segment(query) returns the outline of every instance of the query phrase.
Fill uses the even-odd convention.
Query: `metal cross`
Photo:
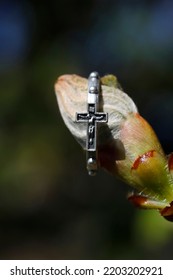
[[[87,107],[88,111],[87,113],[76,113],[76,121],[79,122],[86,122],[87,124],[87,137],[86,141],[87,159],[87,167],[89,175],[95,175],[97,171],[97,122],[101,123],[109,121],[108,120],[108,114],[103,112],[97,112],[99,103],[99,95],[101,90],[100,79],[99,75],[97,72],[93,72],[89,75],[88,82],[88,103]]]

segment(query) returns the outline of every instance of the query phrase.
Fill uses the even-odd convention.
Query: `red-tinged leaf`
[[[160,211],[161,215],[167,220],[173,222],[173,202],[171,202],[170,205],[170,207],[165,207],[164,209]]]
[[[173,171],[173,153],[171,153],[168,157],[168,163],[169,169],[172,173]]]
[[[131,169],[138,169],[139,165],[147,161],[152,157],[154,156],[154,150],[150,150],[152,151],[149,151],[138,157],[133,164],[133,165]]]
[[[141,194],[133,194],[128,196],[128,200],[132,203],[137,207],[145,209],[164,209],[168,205],[167,203],[156,200],[154,200],[150,199],[150,197],[139,195]]]

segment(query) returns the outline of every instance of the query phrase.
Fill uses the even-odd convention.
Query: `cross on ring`
[[[79,122],[86,122],[87,124],[87,137],[86,141],[87,159],[87,167],[89,175],[95,175],[97,171],[97,123],[106,123],[108,120],[108,114],[103,112],[98,112],[99,99],[99,95],[101,91],[101,87],[99,74],[97,72],[93,72],[89,75],[88,82],[88,102],[87,106],[88,112],[84,113],[76,113],[76,121]]]

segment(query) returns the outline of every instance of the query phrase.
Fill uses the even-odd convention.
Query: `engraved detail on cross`
[[[108,121],[108,114],[103,112],[98,112],[99,98],[99,96],[101,88],[100,82],[100,78],[97,72],[92,72],[89,77],[88,80],[88,112],[86,113],[76,113],[76,121],[79,122],[86,122],[87,124],[87,137],[86,141],[87,159],[87,168],[90,176],[91,175],[95,175],[97,170],[97,123],[104,123]]]

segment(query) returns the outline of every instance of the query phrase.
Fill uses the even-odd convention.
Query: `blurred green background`
[[[125,91],[133,98],[141,114],[151,123],[158,135],[166,153],[170,153],[173,149],[173,2],[168,0],[137,1],[89,0],[38,1],[34,0],[12,1],[0,1],[0,259],[171,259],[173,255],[173,224],[165,220],[156,212],[135,209],[125,198],[129,187],[101,170],[95,178],[89,177],[85,168],[85,155],[65,126],[60,115],[54,92],[54,83],[59,75],[74,73],[87,77],[91,71],[97,70],[102,75],[109,73],[116,75]]]

